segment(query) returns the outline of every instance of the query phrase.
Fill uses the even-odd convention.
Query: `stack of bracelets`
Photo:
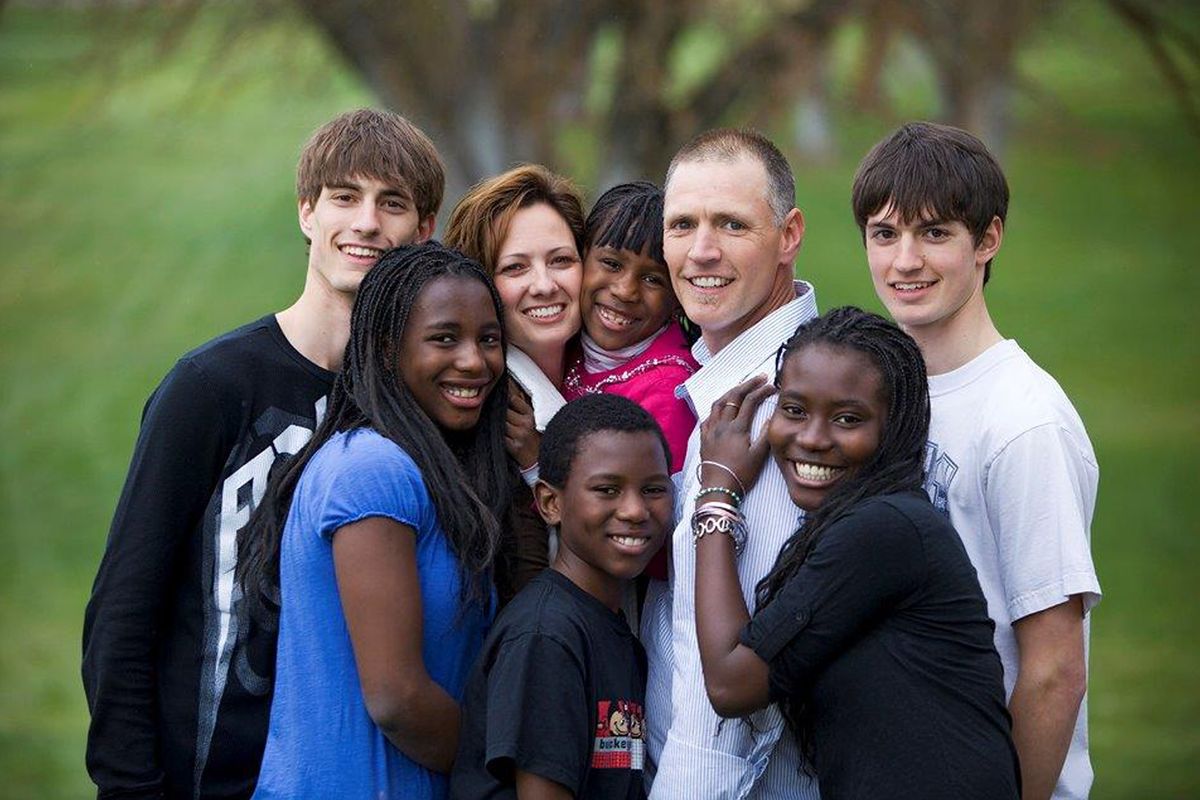
[[[701,473],[703,466],[708,465],[729,473],[740,488],[742,493],[722,487],[714,486],[706,487],[702,485],[695,498],[695,509],[691,519],[691,527],[694,545],[698,544],[700,539],[712,533],[721,533],[729,536],[733,541],[736,555],[740,555],[744,548],[747,536],[747,528],[745,520],[739,509],[745,490],[744,484],[732,469],[722,464],[712,461],[702,461],[697,467],[697,480],[702,484]],[[701,500],[712,495],[725,495],[730,501],[709,501],[700,506]]]

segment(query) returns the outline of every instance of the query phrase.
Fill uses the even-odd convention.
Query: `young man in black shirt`
[[[540,480],[535,487],[538,509],[547,523],[558,526],[560,544],[554,563],[526,586],[498,616],[468,683],[458,754],[450,781],[452,798],[643,798],[645,654],[619,610],[627,583],[640,574],[669,531],[673,504],[669,449],[654,418],[634,403],[617,395],[587,395],[566,405],[550,422],[540,444]]]
[[[362,109],[339,116],[316,131],[301,154],[297,176],[299,226],[309,245],[305,287],[293,306],[214,339],[181,358],[150,397],[86,613],[83,636],[83,680],[91,714],[86,763],[101,797],[247,798],[254,789],[265,742],[274,669],[275,631],[252,626],[234,580],[237,535],[263,494],[273,462],[305,444],[320,417],[348,338],[350,312],[360,280],[387,248],[430,238],[444,189],[443,167],[431,141],[407,120],[390,112]]]

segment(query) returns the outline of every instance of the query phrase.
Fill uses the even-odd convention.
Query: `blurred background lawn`
[[[159,23],[152,14],[103,23],[79,11],[8,6],[0,17],[0,470],[0,798],[75,798],[91,791],[82,760],[87,713],[78,676],[82,613],[148,393],[181,353],[216,334],[289,303],[302,287],[305,249],[295,223],[294,161],[309,131],[336,113],[374,100],[303,18],[283,16],[255,30],[249,47],[219,50],[221,5],[207,10],[170,49],[143,33]],[[1071,3],[1033,33],[1018,60],[1022,74],[1037,76],[1039,91],[1021,94],[1006,162],[1013,198],[1006,240],[987,293],[995,321],[1061,381],[1087,423],[1103,472],[1092,544],[1105,595],[1092,620],[1090,711],[1096,798],[1200,797],[1200,536],[1196,458],[1200,441],[1200,323],[1194,307],[1200,292],[1200,271],[1191,266],[1200,170],[1198,144],[1143,49],[1112,17],[1083,1]],[[823,309],[849,302],[877,309],[847,198],[857,158],[897,121],[869,118],[839,111],[837,157],[815,165],[796,159],[798,195],[809,229],[797,272],[816,284]],[[927,72],[902,58],[889,79],[905,116],[932,115]],[[584,147],[576,174],[597,175]],[[839,40],[834,55],[854,50],[852,30]]]

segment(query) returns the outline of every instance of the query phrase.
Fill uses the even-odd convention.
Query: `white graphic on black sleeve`
[[[226,468],[239,464],[217,489],[210,501],[204,520],[203,575],[210,587],[210,594],[204,601],[203,665],[200,678],[196,754],[193,776],[193,796],[199,797],[202,777],[208,758],[231,663],[236,660],[235,674],[243,689],[251,695],[264,696],[271,690],[274,676],[261,674],[251,663],[243,646],[249,628],[235,577],[237,562],[237,536],[264,495],[273,465],[279,457],[294,455],[307,443],[325,411],[326,398],[322,397],[315,403],[313,420],[274,408],[268,409],[252,425],[245,440],[231,452]],[[267,446],[249,455],[264,439],[273,435]]]

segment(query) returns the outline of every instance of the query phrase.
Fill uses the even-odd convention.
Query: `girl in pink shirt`
[[[580,296],[582,319],[581,352],[568,369],[561,389],[567,401],[587,394],[614,393],[632,400],[647,410],[661,426],[671,450],[671,471],[682,469],[688,440],[697,420],[686,402],[675,396],[675,388],[699,368],[690,351],[690,343],[677,317],[678,306],[662,251],[663,191],[651,183],[641,181],[616,185],[598,198],[585,223],[583,280]],[[662,549],[645,572],[652,577],[666,578],[666,548]]]

